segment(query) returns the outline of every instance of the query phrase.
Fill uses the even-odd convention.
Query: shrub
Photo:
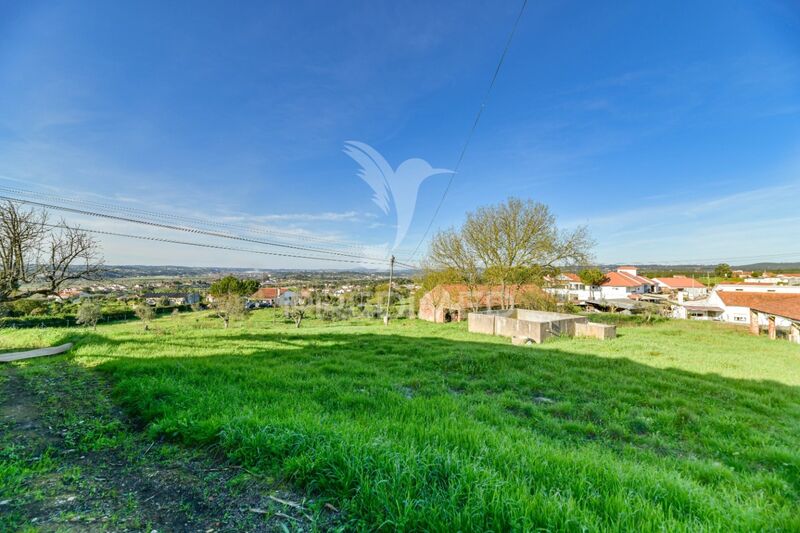
[[[76,322],[83,325],[92,327],[92,329],[96,329],[97,322],[98,322],[102,315],[102,309],[99,301],[93,299],[85,298],[82,302],[78,310]]]

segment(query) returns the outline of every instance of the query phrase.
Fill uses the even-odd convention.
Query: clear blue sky
[[[519,8],[518,2],[213,2],[8,2],[0,3],[0,186],[17,186],[226,221],[254,221],[282,231],[307,232],[374,245],[394,240],[394,221],[371,202],[372,192],[356,175],[357,165],[342,151],[345,141],[358,140],[376,147],[394,167],[412,156],[425,159],[435,167],[453,168]],[[596,257],[602,262],[767,259],[800,261],[800,6],[795,2],[530,2],[476,133],[434,228],[460,223],[466,211],[513,195],[548,203],[565,227],[586,223],[597,242]],[[309,262],[141,243],[103,237],[108,262],[260,266],[330,266]],[[445,187],[447,176],[436,176],[423,183],[414,221],[403,248],[414,248]],[[82,219],[87,226],[143,233],[142,228]]]

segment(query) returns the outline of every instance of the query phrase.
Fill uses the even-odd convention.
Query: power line
[[[83,199],[66,197],[59,195],[16,188],[0,186],[0,190],[14,194],[29,196],[76,204],[120,212],[132,213],[141,216],[195,223],[214,227],[240,229],[250,233],[257,233],[271,235],[286,238],[300,238],[340,246],[351,249],[364,246],[358,243],[341,241],[310,235],[300,235],[257,227],[212,221],[199,218],[151,211],[135,208],[105,203],[95,202]]]
[[[481,102],[480,107],[473,123],[470,129],[455,166],[429,223],[422,237],[411,254],[406,260],[411,262],[429,233],[435,220],[438,215],[460,167],[468,147],[472,139],[493,88],[506,57],[522,16],[526,8],[528,0],[523,0],[522,5],[513,25],[507,41],[490,82],[489,86]]]
[[[308,256],[259,250],[255,250],[243,248],[176,240],[157,237],[127,234],[122,233],[99,230],[80,228],[80,231],[94,234],[98,234],[165,243],[198,247],[258,254],[285,257],[317,260],[352,263],[368,263],[382,265],[386,263],[385,261],[369,260],[370,259],[358,260],[342,259],[312,256]],[[69,227],[65,225],[59,225],[45,224],[44,226],[52,228],[68,229]]]
[[[209,231],[183,226],[177,226],[165,223],[127,217],[105,213],[55,205],[36,201],[0,196],[0,200],[23,203],[39,207],[64,211],[78,214],[134,223],[160,228],[240,241],[317,253],[321,253],[353,258],[359,260],[350,262],[363,262],[378,263],[376,259],[347,253],[301,246],[265,241],[234,235]],[[306,258],[327,260],[331,258],[308,257]],[[412,265],[402,264],[409,268],[417,268]],[[379,264],[387,263],[381,260]]]

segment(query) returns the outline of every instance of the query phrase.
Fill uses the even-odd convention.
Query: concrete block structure
[[[510,337],[518,344],[525,344],[525,338],[539,344],[554,336],[583,336],[604,339],[615,338],[616,326],[589,323],[587,318],[582,316],[559,313],[521,309],[489,311],[468,314],[468,330],[471,332]]]
[[[582,337],[588,337],[603,340],[611,339],[616,337],[616,326],[597,323],[588,322],[584,323],[575,323],[575,336]]]

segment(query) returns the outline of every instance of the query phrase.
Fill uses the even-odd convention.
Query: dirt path
[[[319,502],[309,501],[280,488],[278,484],[211,457],[209,453],[147,439],[109,400],[108,388],[98,375],[74,365],[58,360],[28,367],[4,365],[0,370],[0,530],[32,529],[42,531],[280,531],[325,530],[333,526],[337,514]]]

